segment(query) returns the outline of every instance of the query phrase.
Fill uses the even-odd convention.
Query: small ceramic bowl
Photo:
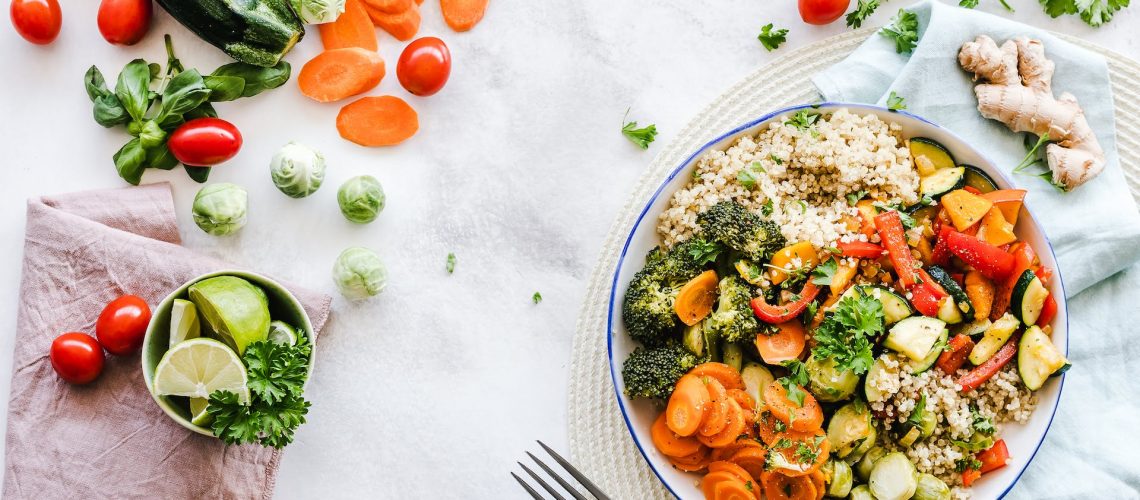
[[[276,281],[261,275],[245,271],[224,270],[199,276],[185,283],[163,299],[153,311],[151,320],[146,331],[142,348],[141,362],[145,383],[154,400],[170,418],[182,426],[197,433],[213,437],[211,429],[195,425],[191,421],[189,409],[183,398],[160,396],[154,393],[153,382],[155,370],[162,357],[169,348],[170,315],[174,299],[188,299],[188,288],[193,284],[208,278],[225,275],[240,277],[263,289],[267,294],[271,318],[281,320],[303,331],[311,345],[315,345],[315,338],[311,322],[302,305],[293,294]],[[315,349],[313,349],[308,363],[308,375],[311,376],[313,370]]]

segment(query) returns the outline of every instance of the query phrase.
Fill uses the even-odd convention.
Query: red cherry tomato
[[[99,317],[96,326],[96,335],[100,344],[111,354],[123,356],[132,354],[140,348],[151,317],[151,312],[147,304],[142,298],[132,295],[124,295],[111,302],[104,308]]]
[[[89,335],[76,332],[69,332],[58,336],[52,343],[49,357],[54,370],[63,380],[75,384],[85,384],[91,382],[101,374],[104,364],[104,355],[103,350],[99,343]]]
[[[102,0],[99,7],[97,18],[98,28],[103,37],[112,44],[125,45],[132,45],[140,41],[147,32],[151,22],[153,8],[151,0]]]
[[[446,83],[449,77],[451,68],[451,58],[449,49],[443,41],[434,37],[424,37],[411,42],[401,53],[397,66],[397,77],[402,86],[409,92],[418,96],[429,96],[438,92]]]
[[[236,127],[225,120],[207,117],[195,119],[185,123],[175,130],[168,140],[168,146],[172,153],[181,163],[192,166],[212,166],[228,160],[238,153],[242,144],[242,136]]]
[[[18,33],[31,43],[43,45],[51,43],[59,34],[62,22],[62,13],[57,0],[12,0],[10,8],[10,18]]]
[[[809,24],[820,25],[829,24],[842,16],[850,4],[850,0],[799,0],[798,5],[800,14],[803,21]]]

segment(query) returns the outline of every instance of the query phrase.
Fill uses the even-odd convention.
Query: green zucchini
[[[889,326],[903,319],[913,315],[914,311],[908,302],[901,296],[892,290],[883,286],[873,285],[857,285],[849,288],[841,295],[840,299],[836,304],[846,298],[860,292],[867,296],[873,297],[879,300],[883,307],[885,326]],[[829,310],[833,309],[837,306],[833,305]]]
[[[217,47],[236,60],[257,66],[272,67],[304,36],[304,27],[300,20],[293,12],[288,0],[158,0],[159,4],[178,21],[203,40]]]
[[[906,364],[910,373],[916,375],[926,371],[933,367],[943,352],[943,348],[946,344],[948,340],[948,330],[944,328],[935,344],[935,348],[931,349],[927,356],[920,360],[911,360]]]
[[[962,167],[954,167],[952,168],[942,169],[920,179],[919,192],[922,197],[929,197],[934,200],[938,200],[942,195],[951,191],[962,188],[966,185],[965,178],[965,169]]]
[[[1027,326],[1034,325],[1040,316],[1049,292],[1035,273],[1027,268],[1022,274],[1015,284],[1011,298],[1011,309],[1021,320]]]
[[[975,188],[982,193],[986,193],[994,191],[998,189],[997,185],[992,178],[980,169],[970,165],[960,165],[965,171],[965,185]]]
[[[947,148],[938,142],[931,139],[920,137],[914,137],[909,140],[908,144],[913,161],[920,172],[929,175],[929,172],[923,172],[924,168],[918,168],[918,164],[922,161],[918,157],[924,157],[928,160],[935,170],[947,169],[956,167],[957,163]]]
[[[946,270],[936,265],[932,265],[927,270],[928,274],[950,295],[956,305],[966,317],[973,317],[975,313],[972,303],[963,289],[950,275]]]
[[[983,319],[973,321],[959,325],[955,329],[955,335],[961,334],[973,337],[983,334],[993,323],[987,318],[981,318]]]
[[[951,296],[944,299],[939,307],[937,314],[937,318],[943,321],[949,325],[954,325],[962,323],[964,319],[961,312],[956,304],[955,300]]]
[[[1010,313],[1006,313],[987,328],[982,339],[978,341],[968,356],[969,361],[976,366],[983,363],[994,355],[1010,338],[1019,326],[1019,320]]]
[[[921,316],[907,318],[892,326],[883,342],[883,346],[903,354],[912,360],[925,360],[946,328],[946,323],[940,319]]]
[[[1041,388],[1049,377],[1056,373],[1063,372],[1070,363],[1041,328],[1032,325],[1023,335],[1019,343],[1018,358],[1018,370],[1022,380],[1030,390],[1037,390]]]

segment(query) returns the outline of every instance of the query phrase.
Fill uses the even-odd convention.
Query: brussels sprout
[[[949,500],[951,497],[951,490],[942,480],[928,473],[920,473],[916,475],[917,484],[917,488],[910,500]]]
[[[221,183],[204,186],[196,195],[193,203],[192,212],[195,223],[206,233],[217,236],[230,235],[242,228],[246,223],[248,200],[247,192],[239,186],[229,183]]]
[[[851,467],[845,461],[832,459],[825,463],[824,470],[827,487],[826,495],[831,497],[842,498],[848,495],[853,486],[853,472]]]
[[[293,11],[304,23],[313,24],[333,23],[345,10],[345,6],[346,0],[291,0],[291,4]]]
[[[339,255],[334,265],[332,273],[333,279],[341,293],[347,298],[353,300],[360,300],[379,294],[386,285],[387,277],[387,270],[380,258],[376,253],[369,249],[361,247],[353,247],[345,250]]]
[[[340,208],[345,218],[354,223],[368,223],[374,220],[383,209],[385,205],[385,196],[380,182],[372,176],[365,175],[352,178],[347,181],[339,188],[337,197]]]
[[[319,152],[301,144],[290,142],[281,148],[274,156],[271,162],[270,169],[273,182],[282,193],[293,198],[303,198],[310,195],[318,190],[324,179],[326,167],[324,158]]]
[[[858,387],[860,379],[852,370],[840,370],[833,358],[821,359],[812,354],[805,364],[808,372],[811,392],[821,401],[828,402],[838,402],[849,398],[854,394]]]

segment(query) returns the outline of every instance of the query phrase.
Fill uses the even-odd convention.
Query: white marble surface
[[[843,31],[842,23],[813,28],[800,23],[792,1],[617,1],[533,2],[496,0],[474,32],[455,35],[443,24],[435,1],[426,2],[421,35],[440,35],[451,47],[455,63],[449,86],[431,99],[409,98],[422,120],[419,134],[400,147],[369,151],[340,140],[333,125],[338,106],[317,104],[302,98],[293,83],[254,99],[217,105],[219,113],[243,130],[246,145],[235,159],[217,169],[211,180],[239,183],[251,192],[250,223],[240,236],[220,239],[204,235],[190,221],[189,206],[197,188],[181,171],[148,173],[143,182],[173,181],[185,245],[335,295],[329,272],[336,255],[348,245],[375,247],[391,268],[390,286],[379,298],[359,305],[335,299],[333,316],[320,343],[319,368],[307,394],[314,403],[310,419],[284,457],[276,491],[278,498],[495,498],[523,496],[507,473],[537,438],[566,449],[566,381],[573,328],[587,278],[607,229],[650,156],[676,133],[699,108],[750,71],[795,48]],[[221,53],[199,41],[160,11],[149,38],[134,48],[111,47],[99,37],[94,21],[96,1],[64,0],[64,33],[46,49],[25,44],[6,24],[0,31],[0,66],[3,70],[0,131],[6,155],[0,193],[0,324],[14,325],[22,251],[24,199],[41,194],[120,186],[110,158],[127,136],[120,130],[105,130],[94,124],[80,79],[88,66],[96,63],[111,79],[130,58],[164,61],[160,34],[171,32],[184,65],[209,70],[227,61]],[[294,200],[277,193],[268,176],[268,161],[274,150],[291,139],[309,144],[325,152],[331,166],[325,187],[308,199]],[[983,0],[982,9],[1085,38],[1127,54],[1140,55],[1140,9],[1134,7],[1100,30],[1089,29],[1077,19],[1049,20],[1033,0],[1011,0],[1018,13],[1006,15],[994,0]],[[385,186],[389,205],[375,224],[355,227],[340,218],[334,194],[341,181],[358,174],[374,174]],[[658,142],[646,153],[632,146],[618,132],[626,108],[633,119],[659,126]],[[374,94],[405,95],[393,75],[401,44],[382,33],[381,46],[390,73]],[[767,21],[791,29],[787,45],[767,54],[754,37]],[[313,29],[288,58],[296,69],[319,50]],[[11,371],[12,337],[0,335],[0,373]],[[869,24],[884,23],[903,3],[885,5]],[[454,276],[443,271],[448,251],[459,256]],[[8,393],[9,377],[0,375],[0,392]],[[540,305],[530,303],[535,290],[545,297]]]

